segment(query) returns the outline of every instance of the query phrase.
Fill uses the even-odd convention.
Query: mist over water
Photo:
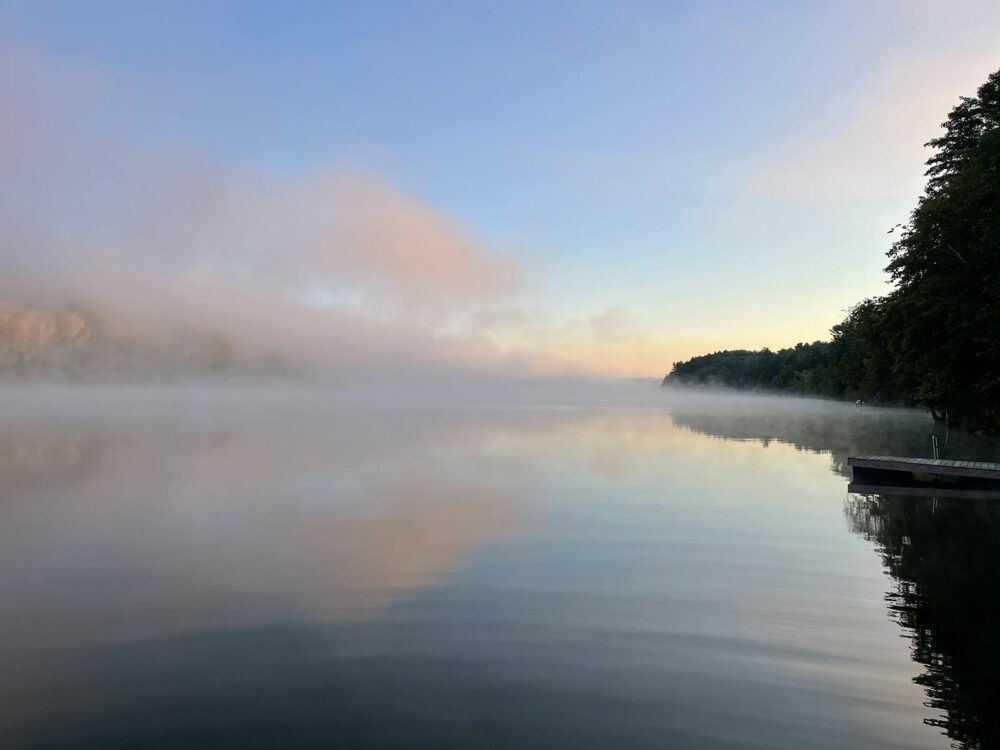
[[[899,1],[864,7],[670,3],[239,3],[0,2],[0,748],[487,748],[999,748],[1000,504],[848,493],[850,455],[886,454],[1000,461],[1000,440],[937,425],[925,411],[669,385],[697,381],[932,405],[953,424],[990,425],[992,361],[991,277],[970,272],[995,258],[988,189],[997,122],[995,74],[1000,4],[973,0],[956,13]],[[951,329],[937,349],[905,351],[926,332]]]
[[[919,631],[933,654],[938,620],[898,623],[886,601],[905,575],[884,563],[893,539],[845,514],[847,453],[930,449],[931,419],[917,410],[864,409],[813,400],[660,390],[648,382],[497,382],[408,389],[5,387],[0,392],[0,629],[5,669],[0,680],[0,730],[14,746],[103,747],[336,746],[947,747],[942,727],[960,726],[970,748],[987,719],[974,708],[989,701],[980,683],[936,665],[952,697],[930,702],[918,679],[929,660],[898,636]],[[943,510],[913,505],[929,545]],[[996,445],[952,432],[947,445],[989,453]]]

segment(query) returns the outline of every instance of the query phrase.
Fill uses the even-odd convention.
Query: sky
[[[358,372],[413,370],[480,374],[662,377],[674,361],[722,348],[774,348],[820,339],[861,299],[889,291],[884,268],[893,224],[905,222],[923,188],[924,147],[952,106],[1000,66],[1000,4],[993,2],[473,2],[0,2],[0,295],[30,300],[83,299],[137,322],[212,327],[250,350],[276,349]]]

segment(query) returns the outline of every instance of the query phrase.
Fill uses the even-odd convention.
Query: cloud
[[[481,326],[504,325],[493,337],[505,353],[529,365],[532,373],[544,375],[599,375],[617,377],[660,377],[680,355],[688,356],[700,352],[704,345],[700,343],[680,345],[674,340],[679,330],[673,326],[655,334],[647,332],[642,318],[628,306],[614,306],[588,317],[575,317],[567,320],[540,310],[522,310],[515,308],[487,309],[488,314],[477,316],[475,324]]]
[[[107,218],[119,228],[117,235],[106,239],[87,258],[88,264],[98,258],[109,264],[149,266],[152,270],[207,279],[224,277],[277,294],[324,299],[352,298],[370,311],[388,314],[442,312],[457,306],[503,299],[519,288],[521,272],[512,258],[488,250],[468,232],[426,202],[397,190],[376,177],[329,169],[301,180],[287,180],[264,174],[242,172],[217,165],[203,163],[159,169],[139,180],[120,179],[119,183],[127,192],[127,214]]]
[[[273,356],[310,371],[347,378],[593,374],[610,375],[658,374],[672,360],[669,345],[643,336],[633,314],[622,306],[566,320],[523,294],[535,285],[514,257],[486,246],[472,231],[425,200],[372,175],[334,165],[294,178],[210,157],[187,148],[153,146],[106,133],[128,96],[98,70],[73,71],[45,57],[21,52],[5,53],[0,88],[0,149],[14,157],[0,174],[0,300],[37,307],[73,305],[89,311],[106,328],[129,342],[174,341],[180,333],[222,338],[235,360]]]
[[[517,288],[520,272],[512,258],[489,253],[478,242],[459,227],[419,199],[403,195],[373,178],[332,176],[313,186],[314,194],[325,200],[334,199],[329,211],[337,218],[338,232],[333,243],[303,243],[306,264],[321,270],[328,267],[332,273],[374,279],[404,305],[433,306],[442,301],[473,301],[498,299]],[[339,251],[329,252],[334,245]]]
[[[635,316],[626,308],[618,306],[609,309],[590,318],[589,323],[590,329],[595,338],[603,340],[620,340],[627,337],[634,337],[636,333],[635,328]]]
[[[522,286],[524,275],[514,258],[490,249],[458,223],[424,201],[373,176],[331,167],[295,180],[183,151],[145,148],[97,133],[81,87],[99,86],[35,55],[6,53],[0,83],[0,150],[13,157],[0,175],[0,297],[33,305],[84,304],[116,329],[147,335],[186,330],[222,335],[249,353],[277,355],[336,371],[391,371],[407,365],[432,371],[511,371],[524,365],[502,354],[486,335],[445,333],[450,320],[480,307],[514,298]]]
[[[972,95],[996,66],[996,55],[971,55],[903,60],[887,68],[871,91],[862,96],[842,120],[823,132],[809,134],[788,143],[772,162],[752,176],[745,188],[753,195],[797,202],[848,199],[904,198],[911,202],[923,187],[923,163],[931,153],[923,145],[941,132],[939,126],[961,95]]]

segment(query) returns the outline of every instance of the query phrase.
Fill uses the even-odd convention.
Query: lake
[[[848,495],[848,454],[930,455],[936,429],[944,457],[997,460],[997,442],[936,426],[925,413],[798,399],[662,391],[648,384],[525,384],[406,393],[280,388],[0,388],[0,732],[5,747],[738,748],[927,748],[999,746],[1000,503]]]

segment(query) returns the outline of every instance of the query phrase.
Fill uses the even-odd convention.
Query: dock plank
[[[859,456],[848,458],[848,466],[891,472],[902,472],[928,474],[944,477],[970,477],[1000,481],[1000,464],[994,463],[912,457],[882,456]]]

